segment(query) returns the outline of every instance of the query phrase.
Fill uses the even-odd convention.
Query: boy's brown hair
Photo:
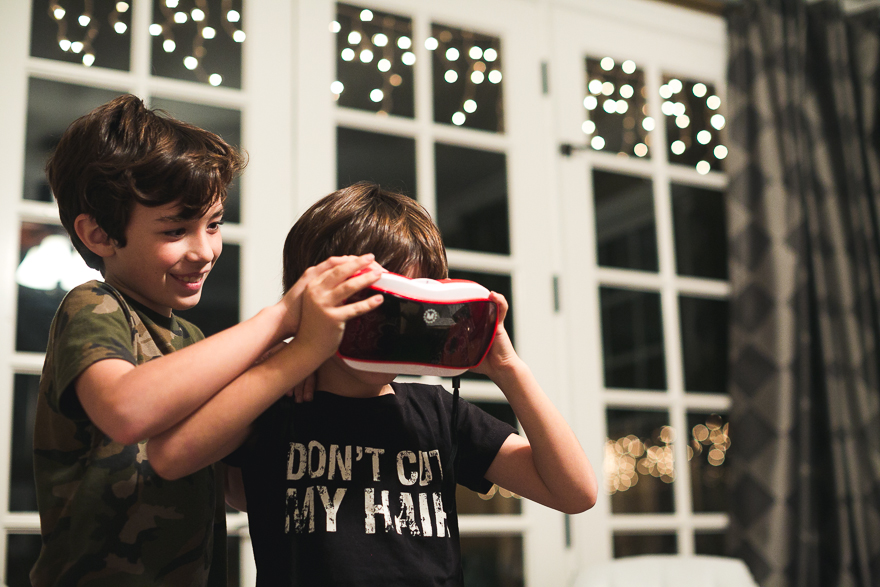
[[[373,183],[359,182],[330,194],[315,203],[302,215],[289,232],[283,249],[283,286],[286,293],[307,269],[332,256],[374,254],[377,262],[385,269],[403,275],[412,269],[420,278],[445,279],[448,274],[446,252],[438,229],[425,209],[413,199],[405,195],[385,190]]]
[[[123,94],[75,120],[63,134],[46,166],[47,177],[59,208],[60,219],[76,249],[90,267],[103,271],[103,259],[88,249],[75,233],[74,221],[81,214],[92,215],[101,229],[122,248],[126,245],[125,231],[135,204],[154,207],[177,202],[184,220],[204,215],[216,201],[225,199],[228,185],[243,169],[246,161],[240,152],[213,133],[170,117],[164,111],[147,109],[140,97]]]

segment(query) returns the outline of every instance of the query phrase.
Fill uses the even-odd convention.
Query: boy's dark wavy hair
[[[286,293],[306,270],[331,256],[374,254],[377,262],[389,271],[400,274],[413,270],[420,277],[443,279],[449,275],[446,254],[439,230],[425,209],[413,199],[405,195],[385,190],[371,182],[359,182],[325,196],[310,207],[297,221],[288,234],[283,251],[283,288]]]
[[[170,117],[164,111],[148,109],[139,97],[123,94],[75,120],[63,134],[46,166],[48,181],[59,207],[60,218],[76,249],[90,267],[104,271],[103,259],[86,248],[75,232],[74,221],[81,214],[91,215],[102,229],[122,248],[126,245],[126,228],[135,204],[154,207],[176,202],[180,207],[180,216],[186,219],[202,216],[218,200],[225,200],[228,185],[246,165],[245,157],[216,134]]]

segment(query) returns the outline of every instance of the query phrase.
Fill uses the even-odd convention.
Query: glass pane
[[[721,100],[716,93],[714,85],[691,80],[684,80],[666,75],[659,91],[662,100],[661,109],[666,118],[667,139],[669,144],[669,162],[674,163],[695,166],[698,172],[704,174],[722,169],[722,160],[727,157],[728,149],[722,144],[720,133],[726,122],[724,116],[719,113]]]
[[[730,449],[729,427],[727,418],[718,414],[688,413],[688,424],[690,435],[687,452],[690,463],[693,506],[693,512],[727,512],[727,474],[726,453]]]
[[[337,187],[342,188],[362,180],[368,180],[379,184],[385,188],[411,196],[416,198],[415,140],[410,138],[337,127]]]
[[[81,257],[73,248],[62,226],[23,222],[20,231],[20,255],[15,277],[18,288],[16,347],[17,351],[45,352],[48,342],[48,335],[52,319],[64,295],[72,288],[91,279],[101,279],[100,273],[87,267]]]
[[[414,114],[414,80],[413,67],[416,55],[412,52],[412,19],[402,16],[340,3],[337,7],[337,18],[331,25],[331,31],[336,34],[336,79],[331,86],[331,91],[340,106],[412,118]]]
[[[192,309],[176,313],[183,318],[193,323],[201,329],[206,337],[239,323],[240,285],[240,249],[239,245],[225,243],[222,254],[216,263],[209,276],[203,291],[200,302]]]
[[[605,490],[611,495],[611,508],[613,513],[668,513],[674,511],[672,484],[675,478],[672,442],[675,438],[675,432],[669,425],[668,412],[614,409],[606,411],[608,436],[605,446],[604,469]]]
[[[5,584],[9,587],[31,587],[29,574],[38,557],[41,547],[41,537],[37,534],[33,535],[11,534],[7,536],[6,559],[6,571]]]
[[[9,499],[9,511],[15,512],[30,511],[37,511],[36,495],[33,464],[33,436],[40,377],[36,375],[16,374],[14,378],[14,391]]]
[[[231,145],[241,149],[241,112],[237,110],[180,101],[158,97],[152,97],[150,107],[164,110],[171,116],[212,132],[218,135]],[[224,217],[224,221],[236,223],[241,222],[241,203],[240,182],[236,179],[228,188]]]
[[[727,279],[727,241],[724,193],[720,191],[673,183],[671,187],[677,272],[681,275],[720,279]]]
[[[648,116],[646,95],[645,74],[631,59],[618,63],[611,57],[586,59],[587,82],[586,95],[583,102],[587,116],[582,128],[594,150],[648,157],[651,143],[649,133],[654,127],[654,119]]]
[[[704,392],[725,393],[727,389],[728,320],[729,302],[724,300],[680,296],[679,301],[685,389],[690,392]]]
[[[502,254],[510,254],[509,235],[506,154],[437,143],[435,147],[435,171],[436,175],[437,223],[441,230],[446,247]]]
[[[153,21],[149,29],[152,39],[152,73],[158,76],[219,86],[242,88],[242,45],[246,37],[242,27],[242,0],[153,0]]]
[[[613,557],[618,558],[630,556],[657,554],[676,554],[678,550],[677,537],[674,533],[641,534],[633,533],[615,533],[613,539]]]
[[[36,0],[32,2],[31,41],[31,56],[119,70],[128,70],[130,66],[131,22],[130,2],[118,2],[111,0],[78,0],[63,2],[51,2]]]
[[[611,388],[666,390],[665,355],[659,293],[607,287],[600,287],[600,296],[605,386]]]
[[[459,485],[456,494],[457,507],[459,514],[521,514],[521,498],[514,494],[495,485],[485,494],[479,494]],[[472,402],[487,413],[517,428],[518,422],[512,408],[506,402]]]
[[[504,132],[504,123],[502,93],[502,76],[501,43],[499,38],[439,24],[432,24],[432,37],[426,40],[426,47],[432,51],[432,70],[434,97],[434,118],[435,122],[500,133]]]
[[[593,170],[593,188],[596,218],[597,257],[599,265],[656,272],[658,267],[657,241],[652,183],[651,179],[597,170]]]
[[[92,88],[60,82],[31,78],[29,82],[26,133],[24,183],[23,198],[47,202],[53,201],[51,193],[45,174],[45,163],[66,128],[77,118],[87,113],[96,107],[118,96],[120,92]]]
[[[521,536],[462,536],[461,541],[461,553],[464,584],[470,587],[522,587],[524,583],[522,541]]]
[[[695,553],[699,555],[706,555],[723,556],[727,555],[726,548],[726,536],[724,533],[712,532],[696,532],[694,537],[695,545]]]

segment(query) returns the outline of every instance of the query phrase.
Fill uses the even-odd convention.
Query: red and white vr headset
[[[490,291],[475,282],[463,280],[410,279],[387,271],[371,286],[352,296],[351,301],[367,298],[379,292],[385,299],[379,307],[346,323],[344,334],[337,353],[344,362],[353,368],[364,371],[413,375],[456,376],[480,364],[493,342],[497,326],[497,306],[489,298]]]

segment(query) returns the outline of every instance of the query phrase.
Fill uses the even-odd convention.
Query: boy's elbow
[[[163,445],[158,442],[148,441],[146,446],[147,458],[151,467],[156,474],[163,479],[171,481],[179,479],[185,475],[185,471],[180,466],[180,460],[169,454]]]
[[[598,488],[594,478],[583,483],[577,490],[570,493],[567,497],[566,502],[561,509],[564,513],[573,515],[585,512],[595,506],[598,496]]]

